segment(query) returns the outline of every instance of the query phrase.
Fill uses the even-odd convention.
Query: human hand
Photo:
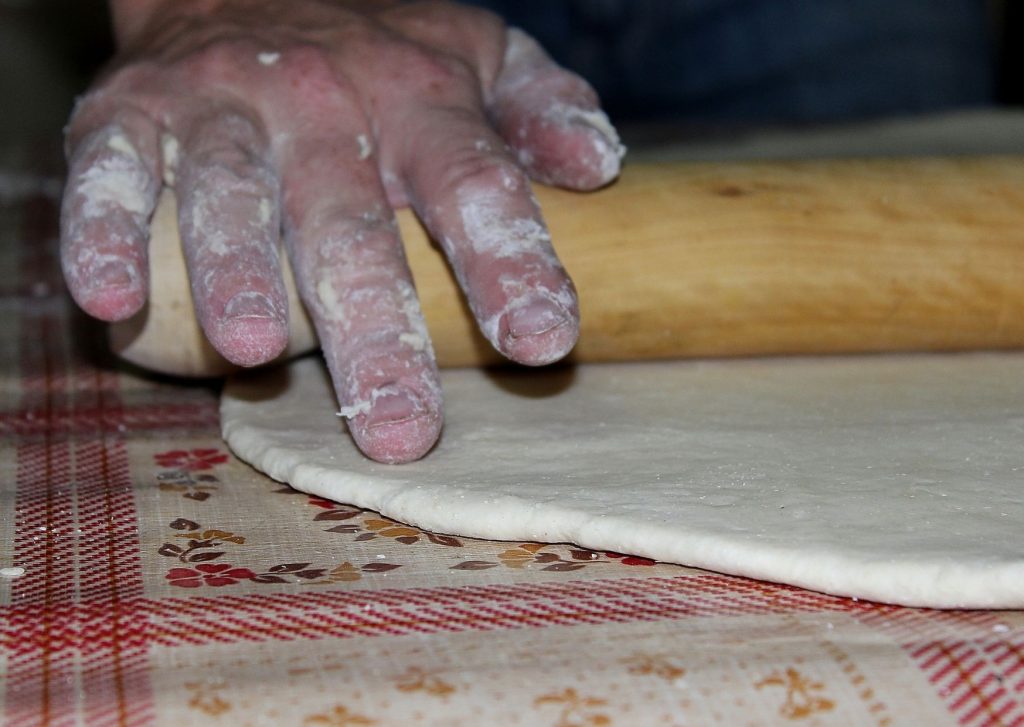
[[[618,175],[621,146],[587,83],[556,66],[530,38],[483,11],[442,2],[330,2],[323,0],[124,0],[114,7],[123,49],[114,66],[78,104],[68,129],[70,171],[62,211],[62,262],[70,291],[83,310],[106,321],[123,320],[141,309],[148,295],[147,226],[162,183],[174,186],[180,202],[179,223],[197,317],[214,348],[235,364],[251,367],[275,358],[287,344],[288,312],[277,249],[281,230],[304,304],[313,318],[344,417],[360,450],[381,462],[404,462],[423,456],[437,439],[442,423],[441,392],[434,358],[392,211],[409,203],[445,252],[483,333],[500,352],[521,364],[540,365],[559,359],[572,348],[579,328],[575,289],[556,256],[527,178],[583,191],[602,186]]]

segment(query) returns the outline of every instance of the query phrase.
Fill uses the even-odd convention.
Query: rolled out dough
[[[391,518],[442,533],[504,540],[564,542],[795,585],[824,592],[913,606],[1024,608],[1024,354],[973,354],[917,356],[588,365],[573,369],[503,373],[461,369],[443,373],[448,422],[440,445],[424,461],[402,466],[379,465],[362,457],[345,434],[323,369],[317,360],[301,360],[285,368],[233,380],[224,393],[221,410],[224,435],[232,450],[259,469],[308,493],[378,511]]]

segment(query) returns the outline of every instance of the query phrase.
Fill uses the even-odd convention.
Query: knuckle
[[[190,77],[202,79],[221,79],[233,77],[243,72],[246,67],[252,65],[260,51],[260,46],[249,36],[235,32],[219,32],[204,39],[189,53],[186,63],[186,70]]]
[[[113,129],[118,127],[131,129],[137,137],[150,137],[155,126],[151,114],[153,110],[147,99],[124,84],[103,82],[97,84],[84,95],[76,99],[65,133],[69,144],[73,145],[87,136],[106,129]]]
[[[288,82],[289,92],[297,101],[299,107],[309,113],[318,108],[327,108],[335,112],[352,104],[357,97],[352,83],[343,75],[338,73],[331,55],[323,47],[313,44],[300,44],[288,48],[282,51],[280,63]]]
[[[444,189],[453,194],[489,194],[497,191],[511,193],[528,188],[528,180],[523,170],[516,164],[503,156],[485,155],[478,153],[467,153],[463,157],[450,160],[443,185]]]
[[[358,273],[376,269],[395,270],[395,266],[401,264],[402,258],[393,221],[386,217],[370,212],[358,216],[339,211],[319,215],[312,232],[313,238],[317,240],[317,265],[323,268],[341,271],[345,274]]]
[[[443,91],[447,89],[467,89],[476,87],[476,77],[472,69],[462,60],[454,56],[439,54],[430,54],[423,64],[424,87],[429,91]]]
[[[273,198],[276,176],[273,169],[268,163],[237,143],[226,142],[204,150],[202,162],[197,165],[190,165],[195,176],[194,186],[227,190],[237,193],[248,193],[254,196]]]
[[[268,165],[257,160],[248,159],[238,162],[233,154],[231,159],[213,160],[205,166],[203,183],[210,188],[220,188],[238,194],[246,194],[259,198],[274,199],[274,172]]]
[[[308,79],[334,81],[337,75],[329,54],[323,47],[310,43],[301,43],[289,47],[282,53],[281,62],[288,73],[295,77]]]
[[[465,61],[453,55],[410,44],[393,50],[396,67],[404,69],[401,76],[395,79],[410,94],[443,102],[453,97],[461,97],[478,86],[475,73]]]
[[[251,187],[260,193],[276,187],[276,175],[264,152],[266,148],[265,134],[257,123],[247,115],[239,111],[218,109],[210,115],[198,121],[188,138],[188,166],[182,171],[186,175],[201,172],[203,176],[202,181],[207,184],[229,184],[233,187],[244,186]]]

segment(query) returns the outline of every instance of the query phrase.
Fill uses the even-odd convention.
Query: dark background
[[[535,34],[558,60],[592,80],[616,121],[676,119],[691,123],[744,124],[820,122],[1024,103],[1024,3],[1014,0],[605,0],[477,0]],[[54,134],[59,129],[72,103],[113,49],[106,6],[98,0],[0,0],[0,132],[5,138]]]

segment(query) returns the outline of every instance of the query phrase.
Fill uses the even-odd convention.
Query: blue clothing
[[[809,122],[928,111],[993,103],[995,63],[986,5],[982,0],[475,0],[536,36],[558,61],[590,80],[615,118],[682,117],[695,122]]]

